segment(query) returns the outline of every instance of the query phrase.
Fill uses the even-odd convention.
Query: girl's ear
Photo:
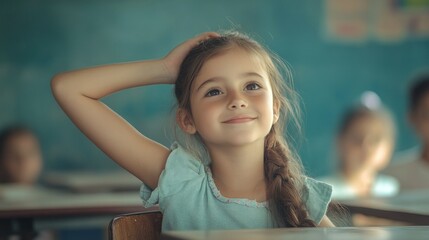
[[[280,103],[278,101],[274,101],[273,110],[273,124],[274,124],[278,121],[280,112]]]
[[[179,108],[176,113],[176,121],[180,128],[185,132],[189,134],[194,134],[196,133],[196,129],[191,116],[190,115],[185,109]]]

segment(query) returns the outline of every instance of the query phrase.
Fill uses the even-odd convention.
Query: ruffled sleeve
[[[174,143],[171,148],[172,151],[167,159],[166,165],[160,176],[157,188],[153,189],[153,190],[143,183],[140,188],[140,196],[143,202],[144,207],[150,207],[161,202],[163,198],[170,196],[180,191],[185,186],[186,182],[202,177],[204,173],[204,168],[203,164],[190,154],[183,149],[178,143]]]
[[[331,199],[332,193],[332,186],[328,184],[318,181],[308,177],[306,177],[304,183],[304,189],[302,197],[303,197],[303,201],[306,205],[309,216],[315,223],[319,224],[326,212]]]

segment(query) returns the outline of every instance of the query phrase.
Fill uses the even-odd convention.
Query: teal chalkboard
[[[57,72],[88,66],[161,57],[178,43],[203,31],[236,28],[252,35],[276,52],[292,66],[296,88],[302,97],[304,109],[303,123],[304,135],[301,143],[300,154],[309,174],[315,176],[327,173],[332,169],[333,147],[332,143],[338,119],[346,108],[356,100],[363,91],[370,90],[377,92],[396,117],[398,126],[398,138],[397,149],[401,150],[415,145],[416,141],[405,121],[406,104],[405,97],[410,75],[429,66],[429,42],[427,38],[407,38],[398,42],[379,42],[372,40],[350,44],[329,41],[324,32],[324,1],[267,1],[263,0],[241,1],[220,0],[207,2],[194,0],[178,1],[90,1],[40,0],[36,1],[1,1],[0,11],[0,126],[15,121],[25,122],[37,130],[42,141],[45,160],[45,169],[80,169],[98,171],[116,168],[115,164],[85,138],[58,107],[50,92],[50,78]],[[171,86],[153,86],[146,89],[133,89],[112,95],[103,100],[145,134],[167,145],[173,140],[168,136],[173,100]]]

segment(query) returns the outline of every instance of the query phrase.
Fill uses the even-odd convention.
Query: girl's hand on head
[[[175,83],[179,72],[180,66],[182,62],[191,49],[196,46],[202,41],[206,40],[210,38],[220,37],[220,34],[213,32],[205,32],[180,44],[167,54],[162,60],[163,63],[170,76],[170,83]]]

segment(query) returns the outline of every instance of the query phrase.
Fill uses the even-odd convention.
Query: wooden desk
[[[423,191],[415,191],[402,193],[394,197],[386,198],[368,198],[344,201],[339,201],[352,213],[358,213],[370,216],[388,219],[391,220],[405,222],[414,225],[429,225],[429,190]]]
[[[137,191],[131,192],[91,193],[76,193],[44,188],[40,187],[24,189],[17,187],[8,192],[3,190],[0,199],[0,225],[1,233],[26,232],[58,228],[59,224],[69,221],[69,225],[83,225],[82,220],[88,219],[100,223],[100,217],[105,217],[102,220],[103,224],[107,222],[114,216],[120,214],[141,211],[143,208],[141,200]]]
[[[332,228],[290,228],[272,229],[250,230],[209,231],[175,231],[167,232],[162,235],[162,240],[191,240],[196,239],[219,240],[223,239],[234,240],[307,240],[311,239],[324,240],[405,240],[427,240],[429,237],[429,226],[410,226],[408,227],[368,227],[362,228],[354,227]]]

